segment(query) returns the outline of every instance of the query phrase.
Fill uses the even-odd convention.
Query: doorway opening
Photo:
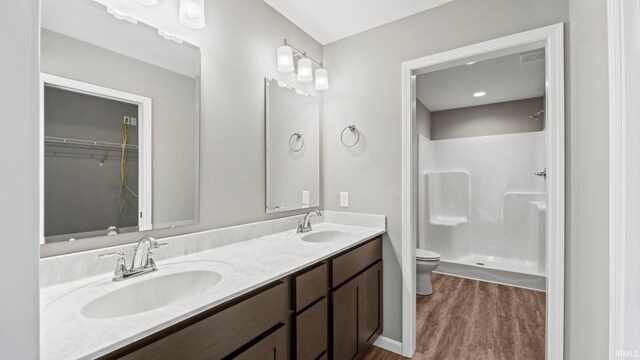
[[[402,356],[412,356],[416,350],[416,277],[416,253],[419,245],[440,256],[439,272],[507,285],[511,287],[544,294],[544,340],[542,350],[547,359],[563,358],[564,266],[564,100],[563,25],[557,24],[409,61],[402,64],[403,100],[403,233],[402,256],[403,294]],[[464,90],[474,103],[446,103],[445,99],[432,106],[430,133],[426,133],[424,125],[416,121],[419,110],[420,76],[441,75],[456,69],[466,71],[513,57],[517,58],[516,70],[520,63],[536,63],[544,69],[541,94],[539,84],[532,81],[513,79],[504,83],[516,85],[519,89],[538,86],[538,93],[531,92],[519,98],[499,97],[484,103],[480,99],[489,99],[500,91],[477,86]],[[525,110],[517,131],[504,131],[503,123],[490,126],[482,122],[451,120],[451,113],[456,112],[457,119],[474,106],[476,111],[509,112],[504,107]],[[432,98],[441,97],[452,84],[450,73],[444,83],[431,91]],[[475,158],[484,166],[474,170],[463,165],[465,158]],[[450,161],[428,161],[429,146],[434,154]],[[423,139],[421,152],[419,137],[420,131],[438,139]],[[509,80],[508,69],[501,67],[500,80]],[[433,113],[437,106],[442,106],[438,119],[434,120]],[[424,152],[427,158],[422,167],[419,155]]]

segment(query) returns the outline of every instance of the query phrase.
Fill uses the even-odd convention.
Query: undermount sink
[[[301,238],[303,241],[310,242],[337,242],[346,240],[351,238],[352,234],[348,232],[331,230],[332,231],[325,231],[313,232],[309,234],[305,235]]]
[[[222,280],[222,275],[214,271],[206,270],[192,270],[151,277],[130,284],[120,283],[124,286],[109,292],[88,303],[82,308],[81,313],[84,317],[96,319],[106,319],[133,315],[168,306],[185,299],[195,296],[212,288]]]

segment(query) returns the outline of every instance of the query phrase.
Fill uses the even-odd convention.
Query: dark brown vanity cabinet
[[[225,303],[144,338],[102,357],[102,359],[150,360],[157,359],[203,360],[222,359],[259,360],[276,360],[297,359],[302,360],[359,359],[365,356],[382,330],[382,238],[379,237],[329,259],[314,264],[299,272]]]
[[[329,267],[327,263],[323,262],[317,266],[313,267],[293,276],[292,323],[293,347],[292,352],[293,358],[301,360],[314,360],[328,353],[329,317],[328,298],[327,300]]]
[[[343,256],[347,256],[344,262],[338,261],[333,263],[334,285],[331,296],[332,304],[332,359],[339,360],[362,359],[372,348],[373,343],[382,332],[382,274],[381,241],[373,241]],[[344,281],[345,276],[335,276],[343,272],[348,275],[356,273]],[[335,269],[344,265],[348,268],[342,269]],[[355,272],[364,268],[362,272]]]

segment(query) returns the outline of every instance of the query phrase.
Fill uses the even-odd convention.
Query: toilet
[[[440,254],[428,250],[420,249],[416,249],[416,269],[417,273],[416,284],[417,295],[431,295],[433,292],[431,278],[431,272],[435,270],[440,264]]]

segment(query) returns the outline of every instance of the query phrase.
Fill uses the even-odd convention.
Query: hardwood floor
[[[426,360],[545,360],[545,293],[541,292],[438,274],[432,274],[434,294],[430,296],[417,296],[417,340],[416,353],[411,359]],[[377,348],[365,359],[370,360],[398,360],[407,358]]]

